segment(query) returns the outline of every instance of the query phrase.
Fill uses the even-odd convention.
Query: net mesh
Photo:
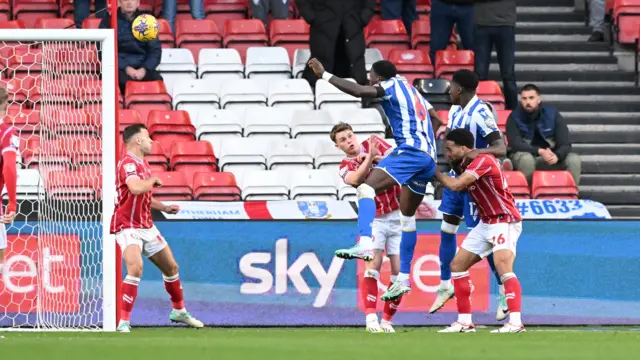
[[[100,43],[88,41],[39,42],[1,42],[0,47],[0,60],[4,70],[1,83],[9,90],[10,104],[4,121],[14,126],[20,136],[20,150],[18,158],[18,216],[11,226],[7,226],[8,242],[0,285],[0,328],[77,329],[100,329],[102,322],[102,212],[100,204],[102,190],[101,97],[101,76],[98,50]],[[2,195],[6,206],[6,189]]]

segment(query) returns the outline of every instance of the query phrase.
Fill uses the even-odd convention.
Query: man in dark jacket
[[[309,41],[311,57],[319,60],[327,71],[343,78],[354,78],[359,84],[364,85],[367,81],[364,53],[366,48],[364,34],[364,29],[374,15],[376,0],[294,0],[301,15],[310,26],[310,36]],[[317,78],[307,64],[302,76],[314,87]]]
[[[569,137],[569,130],[562,116],[555,108],[541,104],[539,88],[532,84],[526,84],[521,91],[521,101],[520,106],[513,110],[507,121],[506,128],[508,143],[511,153],[510,157],[516,170],[523,171],[530,185],[535,170],[568,170],[578,186],[581,170],[581,161],[579,156],[571,151],[572,147]]]
[[[132,29],[132,24],[135,18],[142,13],[138,12],[139,0],[120,0],[117,17],[118,70],[119,86],[124,95],[126,83],[131,80],[140,81],[148,81],[163,80],[162,76],[156,71],[161,59],[161,44],[158,38],[149,42],[140,42],[133,36]],[[110,16],[100,22],[100,28],[110,28]]]

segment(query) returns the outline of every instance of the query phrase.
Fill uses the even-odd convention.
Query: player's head
[[[360,152],[360,145],[354,132],[352,128],[348,123],[340,122],[333,127],[330,134],[330,137],[337,147],[348,155],[351,156],[357,156]]]
[[[475,140],[473,134],[468,130],[463,128],[459,128],[449,132],[446,136],[445,141],[445,155],[453,168],[457,167],[465,154],[472,150],[474,147]]]
[[[461,105],[461,95],[465,94],[474,95],[479,83],[479,79],[478,75],[474,72],[470,70],[466,69],[460,69],[454,73],[452,78],[449,92],[453,105]]]
[[[537,111],[541,103],[540,92],[539,88],[533,84],[527,84],[522,87],[520,94],[522,99],[520,100],[522,108],[527,112],[530,113]]]
[[[8,106],[9,100],[9,93],[6,87],[0,85],[0,115],[2,115],[3,116],[6,112]]]
[[[387,80],[396,76],[398,73],[396,66],[391,62],[387,60],[380,60],[373,64],[369,75],[371,86]]]
[[[126,147],[128,151],[139,149],[143,156],[148,154],[151,152],[152,144],[152,140],[149,135],[147,128],[142,124],[134,124],[125,128],[123,135],[123,140]]]

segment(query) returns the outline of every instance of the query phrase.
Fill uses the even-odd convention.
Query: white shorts
[[[3,250],[7,248],[7,237],[6,228],[5,224],[1,224],[0,222],[0,250]]]
[[[379,216],[375,218],[372,226],[373,244],[373,248],[379,250],[385,250],[387,255],[398,255],[399,253],[402,230],[400,222],[400,214],[398,210]]]
[[[148,229],[125,229],[116,234],[116,240],[121,249],[122,253],[129,245],[138,245],[142,251],[143,255],[148,258],[163,250],[167,245],[166,241],[155,226]]]
[[[468,251],[477,255],[483,258],[496,251],[501,250],[511,250],[515,256],[518,239],[522,231],[522,222],[510,223],[486,224],[481,221],[476,227],[472,229],[463,242],[461,247]]]

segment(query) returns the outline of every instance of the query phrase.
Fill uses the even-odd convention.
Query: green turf
[[[527,334],[489,334],[487,329],[480,329],[474,334],[438,334],[436,328],[398,328],[397,334],[369,334],[360,329],[329,328],[301,329],[207,329],[198,330],[177,328],[134,328],[131,334],[103,333],[0,333],[0,359],[23,360],[85,360],[114,359],[157,360],[226,359],[241,360],[245,359],[364,360],[380,359],[393,360],[503,359],[507,360],[522,359],[540,360],[545,359],[608,360],[640,358],[640,331],[634,331],[630,328],[608,329],[597,331],[581,328],[550,329],[530,328]]]

